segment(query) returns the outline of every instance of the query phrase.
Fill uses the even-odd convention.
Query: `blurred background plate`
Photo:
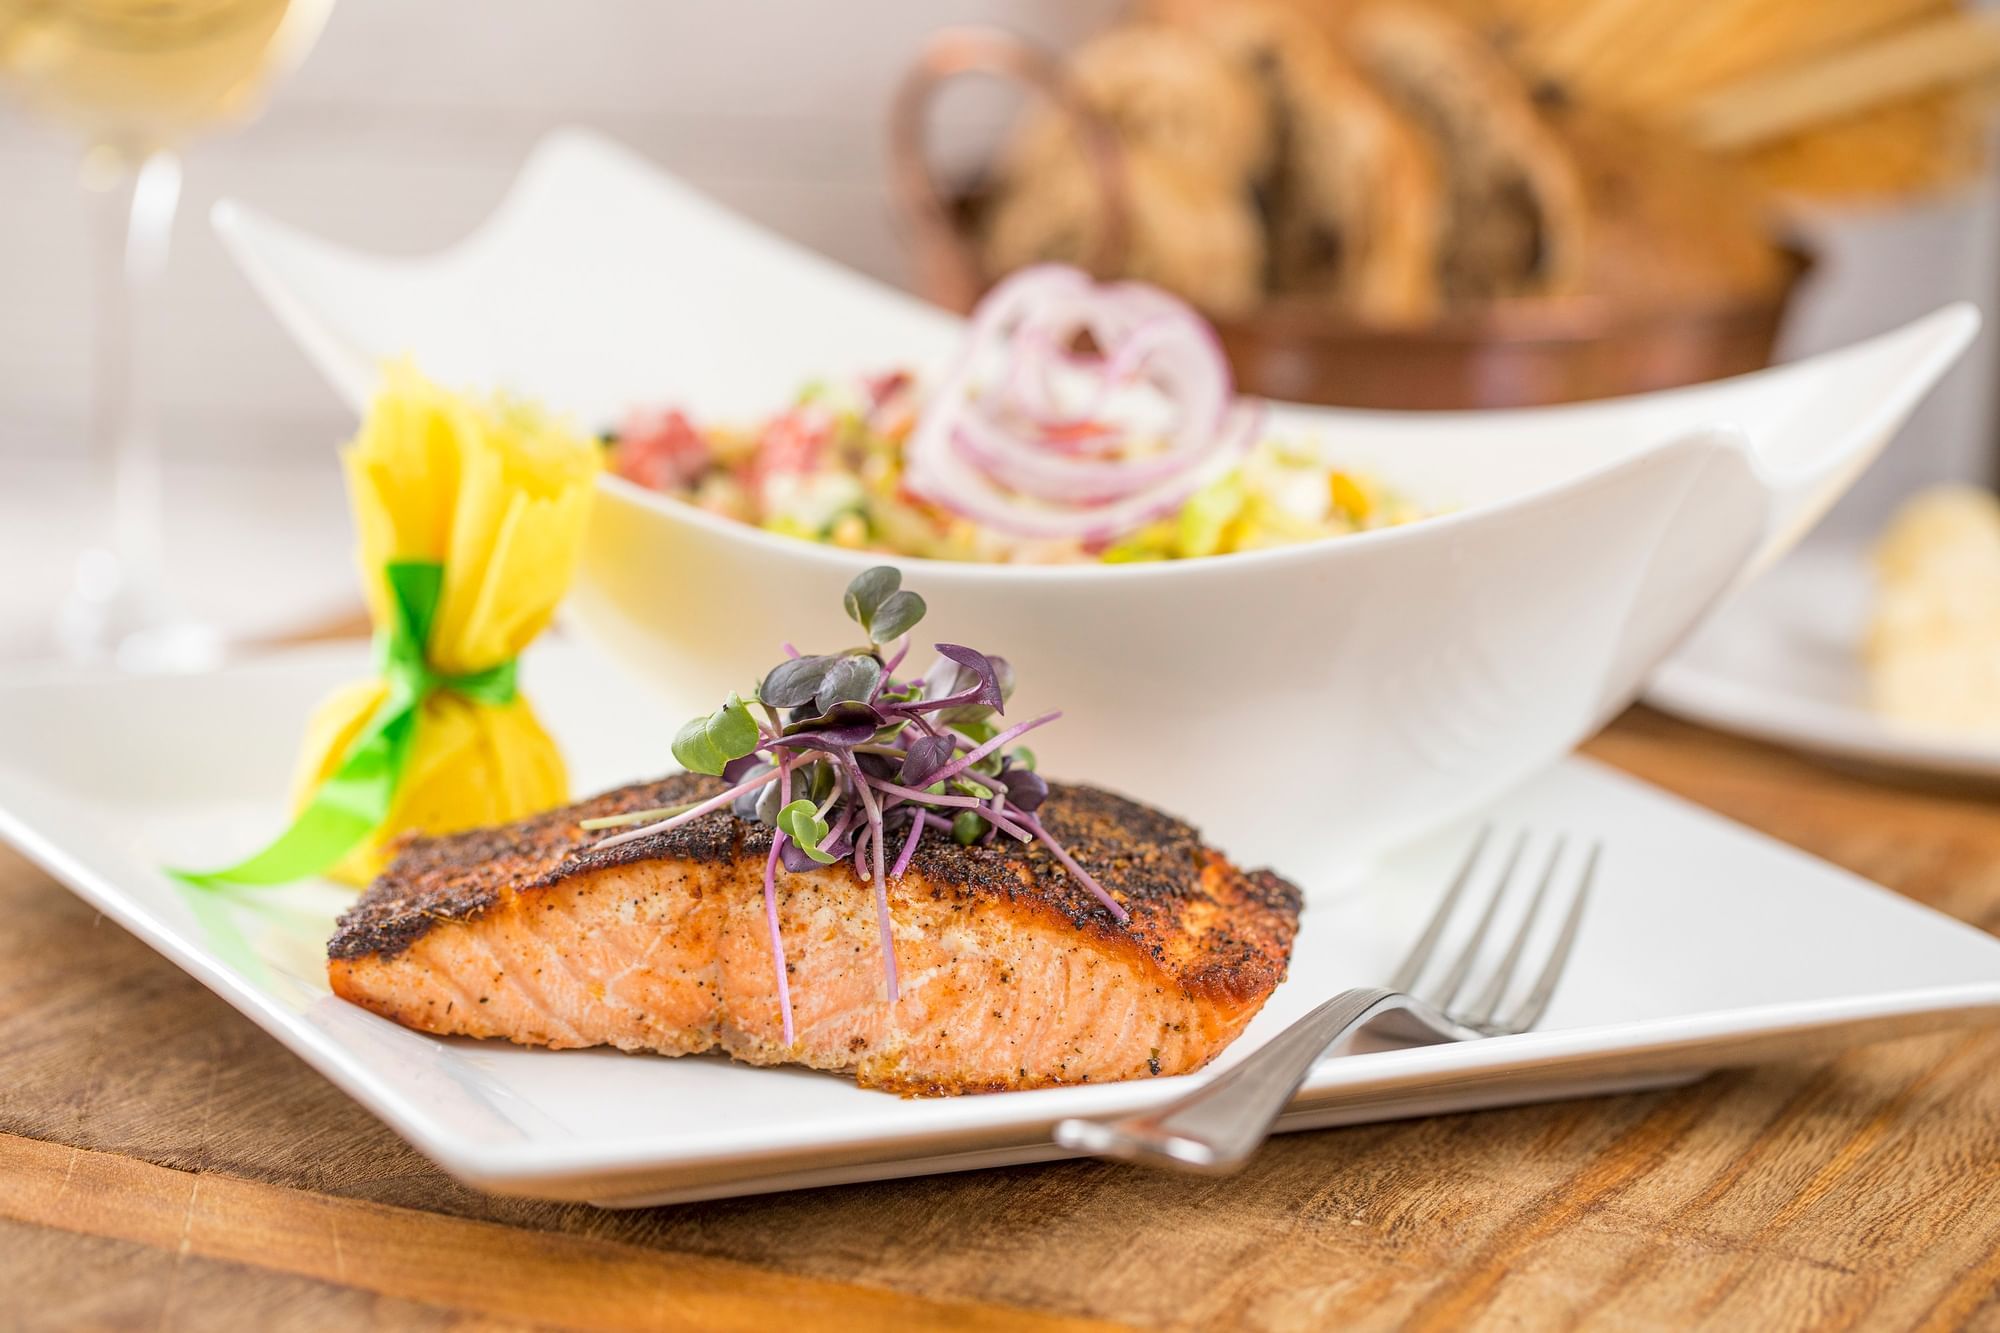
[[[1873,585],[1866,550],[1838,540],[1809,542],[1722,605],[1681,651],[1655,675],[1645,701],[1689,720],[1835,758],[1942,775],[2000,780],[2000,737],[1925,729],[1884,718],[1868,708],[1866,679],[1859,649],[1868,619]]]

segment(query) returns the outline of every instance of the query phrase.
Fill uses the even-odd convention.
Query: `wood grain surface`
[[[1238,1178],[1190,1181],[1093,1163],[1056,1164],[620,1213],[482,1196],[459,1187],[226,1005],[10,853],[0,856],[0,1328],[628,1328],[905,1327],[1458,1328],[1463,1327],[2000,1328],[2000,1033],[1956,1033],[1721,1074],[1682,1090],[1280,1137]],[[2000,803],[1991,792],[1913,787],[1841,772],[1636,711],[1589,747],[1601,758],[1986,929],[2000,929]]]

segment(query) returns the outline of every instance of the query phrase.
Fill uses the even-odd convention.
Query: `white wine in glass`
[[[252,118],[270,81],[295,65],[316,38],[333,0],[0,0],[0,80],[31,110],[69,127],[83,138],[83,185],[99,197],[91,450],[108,502],[102,542],[85,553],[57,626],[59,645],[69,657],[142,669],[191,669],[211,664],[220,649],[215,635],[179,615],[162,590],[159,460],[135,359],[135,311],[155,285],[165,261],[180,189],[179,151],[191,137]]]

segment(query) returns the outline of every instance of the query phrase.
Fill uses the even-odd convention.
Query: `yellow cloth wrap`
[[[371,612],[379,627],[392,609],[383,567],[392,560],[441,561],[445,578],[426,653],[432,669],[449,676],[475,673],[514,659],[547,624],[575,572],[601,449],[528,405],[501,399],[481,403],[443,391],[407,364],[392,366],[354,442],[343,453],[358,532],[358,560]],[[559,752],[522,696],[496,706],[441,689],[421,704],[413,750],[383,826],[329,871],[334,878],[360,886],[381,873],[390,843],[408,832],[442,833],[509,821],[567,801],[567,773]],[[387,695],[386,682],[375,678],[341,688],[316,709],[308,727],[293,796],[300,808],[333,770]]]

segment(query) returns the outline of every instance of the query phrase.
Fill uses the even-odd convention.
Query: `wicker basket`
[[[1386,409],[1460,409],[1539,405],[1616,396],[1689,384],[1759,369],[1768,364],[1790,299],[1812,264],[1806,252],[1788,248],[1786,277],[1775,291],[1752,298],[1709,299],[1671,308],[1631,308],[1591,297],[1523,300],[1452,313],[1419,327],[1372,324],[1306,302],[1275,300],[1245,319],[1215,321],[1242,391],[1281,400]],[[1012,35],[989,29],[948,29],[932,37],[907,75],[892,109],[890,143],[895,200],[906,224],[920,286],[928,297],[954,310],[966,311],[998,275],[984,272],[973,237],[983,200],[979,190],[955,194],[941,190],[929,170],[924,143],[933,96],[942,85],[966,73],[988,74],[1022,83],[1057,102],[1072,118],[1102,186],[1106,222],[1093,268],[1116,272],[1126,231],[1117,137],[1074,91],[1060,59]]]

